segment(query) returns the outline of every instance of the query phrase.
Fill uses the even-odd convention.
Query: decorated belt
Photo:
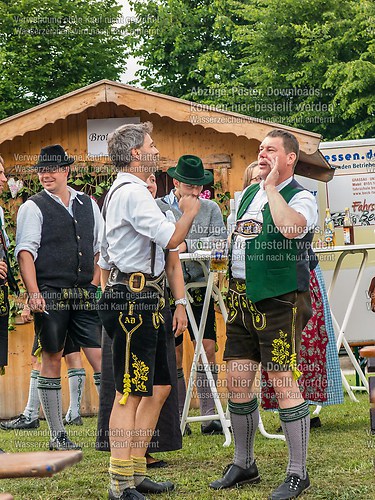
[[[254,219],[247,220],[243,220],[237,221],[234,231],[235,235],[239,235],[245,238],[254,238],[258,236],[262,230],[262,223]]]
[[[150,288],[155,290],[161,295],[159,296],[164,296],[165,275],[164,271],[158,276],[155,277],[141,272],[125,273],[121,272],[118,268],[114,267],[110,269],[109,277],[107,283],[108,286],[112,286],[120,284],[128,287],[131,291],[135,293],[139,293]]]

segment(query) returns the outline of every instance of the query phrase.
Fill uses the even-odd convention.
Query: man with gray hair
[[[151,123],[124,125],[110,134],[108,141],[109,156],[119,173],[106,198],[103,208],[105,224],[101,240],[101,256],[99,264],[102,269],[102,285],[104,292],[99,304],[99,312],[104,326],[113,341],[113,363],[116,394],[109,425],[111,453],[109,472],[110,476],[109,499],[144,499],[143,493],[160,493],[172,490],[174,486],[172,482],[156,483],[146,477],[146,460],[144,456],[160,413],[153,406],[147,404],[147,397],[152,396],[154,385],[170,386],[170,375],[168,367],[163,313],[164,299],[165,265],[163,249],[175,249],[185,238],[200,207],[199,200],[194,196],[185,196],[180,200],[181,219],[175,224],[168,221],[161,212],[147,188],[146,180],[156,169],[158,152],[150,135],[152,130]],[[174,297],[179,307],[184,307],[185,297]],[[182,332],[187,325],[181,325]]]

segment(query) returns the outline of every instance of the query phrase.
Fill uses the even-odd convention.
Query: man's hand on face
[[[270,164],[271,170],[267,176],[264,183],[264,189],[268,188],[269,187],[275,187],[278,185],[279,181],[280,173],[278,167],[278,157],[276,157],[270,160]]]
[[[180,210],[184,213],[192,213],[194,217],[199,213],[200,207],[200,202],[199,197],[198,197],[194,195],[186,195],[188,196],[183,196],[180,198],[179,205]]]

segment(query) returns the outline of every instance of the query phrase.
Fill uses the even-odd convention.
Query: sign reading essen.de
[[[109,133],[110,133],[120,126],[129,123],[140,123],[140,117],[124,117],[122,118],[94,119],[87,119],[87,156],[92,159],[108,156],[107,142]]]
[[[344,174],[375,173],[375,139],[363,139],[365,140],[339,141],[321,143],[319,148],[327,161],[336,168],[335,176]]]

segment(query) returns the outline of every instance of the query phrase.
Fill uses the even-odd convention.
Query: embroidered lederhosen
[[[283,371],[291,369],[296,380],[300,375],[296,360],[300,342],[301,333],[311,314],[311,306],[309,292],[304,290],[297,291],[297,283],[294,292],[292,286],[286,294],[280,290],[275,296],[264,294],[258,294],[256,282],[261,287],[261,279],[264,275],[258,275],[253,272],[251,276],[252,294],[260,299],[250,300],[246,281],[230,277],[230,288],[227,301],[229,309],[227,328],[227,341],[224,355],[224,359],[248,359],[262,362],[263,367],[268,370],[276,370]],[[256,221],[238,221],[239,233],[247,237],[246,249],[263,234],[265,209],[263,208],[263,225]],[[248,197],[247,206],[243,203],[238,216],[243,216],[255,194],[255,187]],[[249,281],[247,264],[253,260],[246,250],[246,277]],[[267,261],[262,254],[258,253],[257,257],[260,262]],[[269,278],[278,284],[278,276],[275,270],[275,276]],[[267,228],[272,221],[267,211]],[[296,188],[291,182],[291,187]],[[288,196],[293,196],[291,191]],[[291,253],[292,257],[296,254]]]
[[[231,278],[228,296],[227,340],[223,360],[247,359],[257,362],[261,362],[264,369],[268,371],[287,371],[291,369],[298,375],[295,352],[299,352],[301,333],[311,314],[310,292],[292,292],[271,298],[262,300],[254,304],[246,296],[244,279]]]
[[[164,289],[164,272],[159,276],[154,277],[155,257],[155,245],[151,245],[151,276],[140,272],[128,273],[123,273],[115,267],[111,269],[108,282],[99,304],[99,315],[108,334],[113,340],[113,357],[114,373],[116,390],[123,395],[119,404],[126,404],[129,394],[140,396],[152,396],[153,385],[170,385],[170,378],[166,352],[166,340],[162,310],[165,306]],[[103,205],[105,217],[109,199]],[[122,187],[126,183],[119,184],[115,189]]]

